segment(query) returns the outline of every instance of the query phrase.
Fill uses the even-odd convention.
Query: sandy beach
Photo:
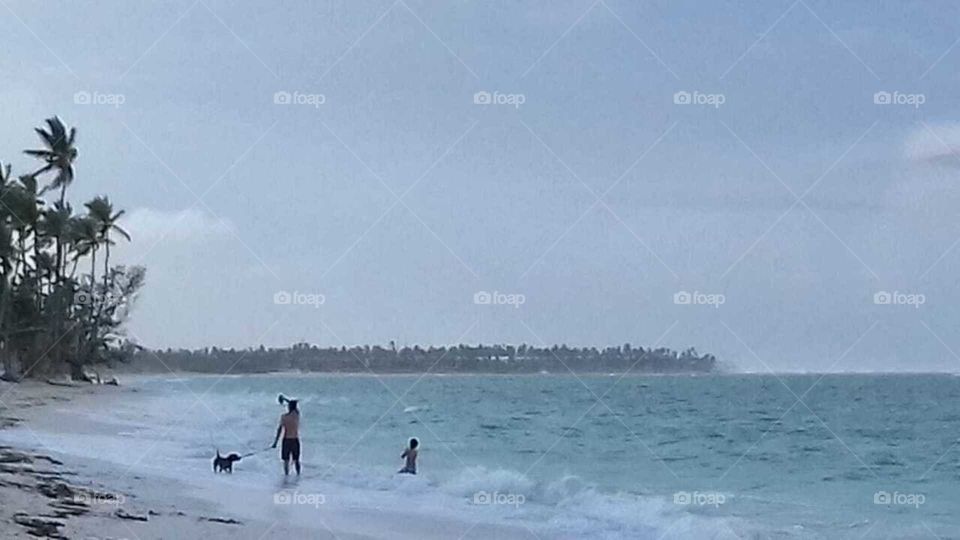
[[[150,453],[131,456],[127,466],[95,459],[97,447],[84,456],[64,452],[55,441],[61,436],[100,438],[130,437],[121,424],[110,421],[110,405],[118,400],[137,400],[137,386],[79,385],[75,387],[54,386],[37,381],[18,384],[0,383],[0,522],[1,538],[155,539],[166,538],[246,539],[277,538],[365,539],[384,538],[532,538],[530,531],[491,524],[459,522],[388,509],[353,504],[341,505],[325,500],[322,505],[292,505],[274,504],[275,489],[269,485],[257,494],[239,488],[235,477],[211,473],[189,483],[156,472]],[[27,442],[9,443],[10,439]]]
[[[246,519],[240,520],[207,501],[187,495],[184,486],[160,478],[129,475],[121,484],[113,483],[110,476],[95,474],[98,468],[97,462],[64,455],[42,444],[42,436],[37,435],[37,447],[22,449],[0,444],[0,516],[3,538],[23,538],[29,535],[54,538],[265,538],[282,535],[303,536],[308,532],[280,524]],[[37,382],[16,384],[0,383],[0,421],[4,428],[34,429],[31,425],[45,426],[60,425],[69,430],[94,430],[99,427],[91,423],[78,423],[68,410],[79,402],[102,401],[131,395],[131,389],[123,387],[97,386],[59,387]],[[310,536],[322,538],[351,537],[346,535],[309,531]]]

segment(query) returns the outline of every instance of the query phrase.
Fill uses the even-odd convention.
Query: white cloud
[[[922,125],[909,134],[906,141],[906,157],[914,162],[942,164],[960,167],[960,123],[948,123],[930,126]]]
[[[155,242],[161,240],[182,243],[190,243],[201,242],[211,238],[225,236],[235,229],[233,224],[226,220],[221,221],[211,215],[194,208],[176,211],[166,211],[148,208],[138,208],[133,210],[123,219],[121,224],[130,234],[135,242],[143,244]]]

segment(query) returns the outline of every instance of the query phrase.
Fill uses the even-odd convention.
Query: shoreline
[[[798,371],[782,372],[722,372],[641,373],[643,372],[620,373],[603,371],[599,372],[557,372],[537,373],[529,372],[507,373],[463,372],[393,372],[375,373],[368,371],[345,372],[341,371],[304,371],[284,370],[261,372],[246,372],[222,374],[207,372],[183,371],[126,371],[122,367],[108,373],[131,380],[178,377],[213,378],[258,377],[362,377],[379,378],[402,377],[489,377],[503,378],[520,377],[526,378],[537,377],[602,377],[645,378],[734,377],[785,377],[808,376],[874,376],[878,377],[891,376],[960,376],[960,371],[885,371],[803,372]]]
[[[188,377],[205,378],[230,378],[254,376],[263,377],[288,377],[292,376],[311,377],[363,377],[374,378],[407,377],[493,377],[501,378],[518,377],[569,377],[575,375],[579,377],[620,377],[620,373],[613,372],[537,373],[524,372],[520,373],[482,373],[436,372],[425,373],[417,372],[396,372],[374,373],[368,371],[348,372],[300,371],[279,371],[236,373],[221,374],[209,372],[179,371],[158,372],[124,371],[115,371],[110,373],[135,380],[154,378]],[[741,375],[734,373],[729,374],[721,373],[627,373],[623,377],[679,377]]]
[[[284,480],[273,453],[244,460],[236,476],[211,474],[208,457],[213,451],[199,437],[165,438],[168,424],[177,428],[172,433],[198,433],[181,429],[184,419],[214,411],[188,402],[190,392],[171,380],[202,378],[209,384],[219,376],[186,373],[121,374],[120,386],[96,385],[56,386],[37,381],[15,384],[0,382],[0,524],[0,539],[34,537],[57,538],[208,538],[241,539],[300,538],[343,539],[532,538],[526,523],[457,510],[464,492],[487,487],[452,490],[452,498],[422,498],[429,477],[361,484],[326,478],[324,461],[306,461],[305,483]],[[652,530],[681,517],[694,534],[711,525],[702,519],[711,518],[671,507],[659,508],[662,490],[646,498],[652,513],[642,525]],[[284,492],[303,497],[318,495],[326,499],[318,506],[283,506],[275,498]],[[605,516],[608,503],[619,517],[626,507],[635,512],[636,506],[622,506],[605,496],[587,519]],[[227,426],[218,441],[234,445],[236,450],[255,448],[247,438],[238,441]],[[565,529],[539,530],[538,538],[576,538]],[[729,516],[717,516],[738,529],[753,531],[754,523]],[[223,409],[231,423],[250,410]],[[448,506],[419,507],[410,501],[454,502]],[[318,381],[328,374],[308,373]],[[272,373],[264,376],[285,377],[291,373]],[[237,374],[226,377],[254,377],[258,375]],[[670,531],[666,526],[651,538]],[[529,511],[535,515],[538,507],[534,504]],[[155,386],[150,381],[168,381]],[[448,507],[453,512],[435,512]],[[388,493],[390,497],[369,497]]]
[[[0,382],[0,524],[0,539],[32,537],[47,538],[134,538],[138,540],[169,538],[197,538],[230,540],[300,538],[339,540],[474,538],[528,539],[531,535],[519,527],[422,514],[399,507],[380,507],[361,500],[348,503],[340,496],[346,488],[330,484],[323,489],[332,495],[323,507],[278,506],[276,497],[282,492],[298,494],[297,481],[251,485],[243,475],[216,475],[205,468],[190,479],[177,474],[178,463],[147,451],[123,458],[130,463],[103,460],[99,443],[136,447],[135,429],[110,413],[115,400],[148,399],[150,394],[137,383],[171,375],[122,374],[121,386],[95,385],[60,386],[37,381],[14,383]],[[85,456],[57,447],[64,438],[81,439],[86,449]]]
[[[120,482],[115,475],[101,474],[110,467],[92,460],[64,454],[46,446],[30,426],[39,423],[59,424],[67,417],[56,409],[60,406],[75,406],[86,400],[106,403],[110,400],[136,393],[136,387],[99,385],[57,386],[42,382],[28,381],[14,384],[0,381],[0,524],[0,538],[22,538],[26,536],[42,538],[211,538],[215,539],[264,538],[277,532],[294,537],[360,539],[365,537],[342,533],[327,533],[284,526],[223,512],[223,508],[191,495],[189,487],[176,481],[155,476],[131,475],[127,482]],[[3,439],[4,431],[20,428],[31,430],[38,446],[10,444]]]

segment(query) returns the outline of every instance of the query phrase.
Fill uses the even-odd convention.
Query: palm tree
[[[15,357],[10,349],[8,315],[12,297],[11,290],[16,274],[15,263],[18,259],[10,223],[10,213],[6,207],[0,205],[0,288],[0,335],[2,351],[2,365],[3,369],[2,380],[15,381],[19,380],[19,368],[16,364]],[[9,164],[5,166],[0,162],[0,199],[7,194],[10,188],[11,168]]]
[[[76,345],[72,362],[68,361],[79,376],[83,376],[81,367],[85,360],[92,358],[96,353],[96,345],[99,333],[99,323],[97,319],[103,295],[96,294],[97,289],[96,272],[96,254],[102,242],[99,222],[90,215],[72,218],[70,225],[71,244],[74,249],[72,258],[73,266],[70,276],[71,280],[75,274],[80,258],[90,255],[90,269],[89,280],[84,284],[82,279],[78,284],[78,294],[74,296],[73,303],[76,322]]]
[[[11,192],[15,186],[10,180],[12,176],[11,166],[8,163],[5,167],[0,161],[0,222],[4,225],[9,225],[13,220],[13,212],[8,202],[4,200]],[[0,255],[0,261],[4,265],[9,265],[12,267],[16,262],[16,254],[8,251],[4,249],[3,255]],[[11,247],[13,244],[12,233],[10,237]],[[14,257],[13,261],[9,260],[8,257]],[[1,312],[3,307],[0,307]]]
[[[99,230],[101,241],[105,248],[104,267],[104,289],[108,290],[110,246],[114,244],[110,236],[110,231],[116,231],[129,242],[131,239],[130,235],[121,227],[117,223],[120,217],[124,216],[125,210],[114,212],[112,204],[106,196],[99,196],[85,204],[88,210],[89,216],[99,224]]]
[[[48,321],[51,325],[50,331],[52,336],[60,337],[63,326],[67,308],[67,298],[64,290],[68,284],[64,282],[63,275],[64,246],[69,234],[72,217],[72,209],[69,203],[61,204],[57,202],[50,208],[42,210],[37,232],[37,241],[48,241],[52,239],[56,245],[52,261],[47,252],[41,252],[40,258],[34,261],[39,282],[44,275],[52,274],[52,283],[42,307],[45,314],[49,316]],[[59,361],[59,348],[52,350],[55,359]]]
[[[58,117],[54,116],[46,121],[48,129],[34,128],[46,147],[38,150],[24,150],[25,153],[44,161],[45,165],[31,175],[36,177],[54,169],[58,173],[51,183],[42,190],[41,194],[50,189],[60,189],[60,202],[62,206],[65,201],[65,192],[67,187],[73,180],[74,176],[73,163],[77,157],[78,151],[74,145],[76,134],[76,128],[70,128],[68,132]]]
[[[115,210],[107,197],[97,197],[86,204],[86,216],[74,216],[66,197],[67,189],[74,179],[74,163],[78,153],[74,145],[77,130],[67,128],[57,117],[45,120],[45,125],[35,130],[42,142],[42,149],[26,150],[27,154],[42,161],[42,167],[15,180],[10,167],[0,163],[0,366],[4,378],[15,380],[31,376],[40,376],[68,367],[74,379],[85,379],[84,365],[125,358],[129,353],[122,330],[132,299],[144,282],[143,267],[110,267],[110,250],[117,235],[131,239],[118,223],[124,212]],[[102,282],[97,275],[102,247],[106,248]],[[59,197],[48,203],[42,196],[49,190],[59,191]],[[89,256],[89,275],[77,269],[85,264]]]
[[[91,259],[90,276],[90,282],[92,287],[96,282],[96,255],[102,241],[102,237],[99,222],[90,215],[81,217],[75,219],[72,228],[72,235],[74,239],[75,250],[74,265],[84,256],[89,255]]]
[[[58,284],[64,274],[64,244],[68,241],[72,216],[72,208],[70,204],[57,202],[52,208],[43,210],[39,230],[41,236],[55,241],[55,266],[54,271],[55,280]]]
[[[35,178],[30,177],[21,177],[19,184],[9,184],[4,188],[2,198],[3,202],[2,209],[9,213],[10,219],[10,225],[17,231],[17,243],[19,249],[17,267],[26,270],[27,260],[27,240],[34,234],[40,215],[40,208],[37,199]]]

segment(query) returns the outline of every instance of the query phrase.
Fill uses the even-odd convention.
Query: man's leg
[[[281,453],[281,457],[283,462],[284,472],[285,476],[289,475],[289,464],[291,449],[290,449],[288,440],[284,439],[282,443]]]
[[[293,458],[297,475],[299,476],[301,472],[300,455],[300,442],[301,441],[297,440],[294,447],[293,452]]]

